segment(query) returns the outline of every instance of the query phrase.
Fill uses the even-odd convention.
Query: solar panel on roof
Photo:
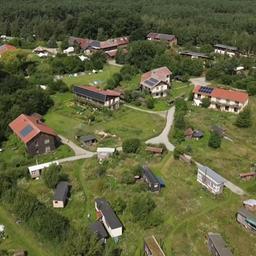
[[[147,85],[152,86],[156,85],[154,84],[156,83],[149,81],[151,80],[147,80],[145,81],[144,81]]]
[[[202,86],[199,91],[200,92],[204,93],[211,94],[211,93],[213,90],[213,88]]]
[[[28,125],[20,131],[20,135],[23,137],[27,136],[32,130],[33,132],[33,127],[30,125]]]
[[[154,83],[158,83],[159,81],[158,80],[154,78],[150,78],[149,81],[152,81]]]

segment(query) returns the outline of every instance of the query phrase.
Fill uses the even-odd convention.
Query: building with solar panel
[[[116,91],[110,90],[105,90],[99,89],[93,86],[74,86],[73,91],[75,95],[77,101],[81,103],[85,103],[98,107],[103,107],[111,109],[115,109],[119,108],[120,100],[120,93]]]
[[[194,97],[193,102],[194,100],[194,105],[199,106],[201,106],[204,98],[208,98],[210,102],[209,108],[227,112],[235,113],[239,113],[240,112],[247,106],[249,101],[249,97],[247,93],[245,92],[234,90],[230,90],[219,88],[214,88],[206,86],[198,86],[200,85],[194,87],[193,93]]]
[[[12,130],[22,141],[26,146],[28,153],[32,155],[42,154],[50,152],[56,149],[60,144],[60,140],[54,130],[49,127],[44,123],[43,123],[41,118],[34,115],[29,116],[22,114],[9,124],[9,126]]]
[[[142,75],[140,84],[141,90],[148,91],[154,99],[155,98],[166,97],[168,93],[168,91],[171,85],[171,78],[172,72],[166,67],[162,67],[150,71],[145,73]]]

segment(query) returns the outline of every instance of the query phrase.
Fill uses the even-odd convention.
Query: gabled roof
[[[85,38],[74,37],[72,36],[70,37],[69,38],[69,44],[70,46],[74,46],[76,44],[80,44],[78,45],[82,48],[80,49],[86,50],[90,45],[93,41],[93,40]]]
[[[17,48],[13,46],[8,44],[3,44],[5,45],[0,46],[0,55],[2,55],[10,51],[14,51],[18,49]]]
[[[107,97],[107,96],[114,97],[120,97],[121,94],[119,92],[111,90],[103,90],[93,86],[74,86],[73,91],[76,94],[81,96],[85,96],[94,100],[100,101],[101,102],[105,102]]]
[[[219,256],[233,256],[233,255],[230,250],[227,246],[221,235],[217,233],[210,233],[212,232],[208,233],[208,236],[211,241],[214,245],[214,246],[217,251]]]
[[[209,177],[215,181],[220,184],[225,182],[226,180],[221,176],[217,173],[208,167],[206,166],[200,165],[198,168],[203,174]]]
[[[99,239],[103,238],[107,238],[108,236],[108,234],[104,226],[100,221],[97,221],[91,224],[90,225],[90,230],[94,233],[99,237]]]
[[[159,40],[171,42],[172,41],[177,38],[175,37],[177,36],[173,35],[160,33],[154,33],[152,32],[148,34],[147,37],[148,38],[149,38],[153,40]]]
[[[145,175],[148,181],[152,184],[160,184],[159,180],[157,178],[154,174],[147,166],[143,166],[142,168],[142,172],[144,176]]]
[[[215,44],[214,47],[216,48],[220,48],[233,51],[237,51],[239,49],[237,47],[229,46],[230,45],[219,44]]]
[[[98,198],[95,200],[96,204],[98,210],[101,211],[102,215],[104,216],[105,220],[112,230],[113,229],[119,228],[123,226],[119,219],[109,204],[105,199],[101,198]]]
[[[166,67],[159,67],[161,68],[154,69],[145,73],[141,76],[141,83],[142,85],[147,87],[152,88],[159,84],[161,82],[165,82],[168,75],[169,76],[173,73]]]
[[[19,116],[13,121],[9,124],[9,126],[18,137],[25,143],[27,143],[40,133],[43,133],[48,134],[53,136],[57,136],[57,135],[54,131],[54,130],[49,127],[44,123],[40,121],[40,119],[34,116],[30,116],[23,114]]]
[[[232,90],[230,90],[219,88],[214,88],[197,85],[194,89],[193,92],[193,93],[202,94],[200,95],[210,96],[215,98],[228,100],[232,101],[236,101],[241,103],[245,103],[249,98],[248,94],[244,92]],[[207,91],[203,89],[207,89],[205,88],[210,89]]]
[[[53,200],[56,201],[65,201],[67,198],[67,196],[69,188],[68,182],[64,181],[62,181],[58,183],[56,188],[55,191]]]

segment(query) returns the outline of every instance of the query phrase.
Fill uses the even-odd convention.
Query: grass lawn
[[[98,178],[95,174],[95,169],[97,165],[96,159],[91,159],[63,165],[63,169],[69,176],[72,185],[71,198],[65,209],[56,210],[61,214],[69,218],[73,225],[78,228],[85,226],[94,221],[96,217],[94,206],[94,200],[98,197],[104,197],[113,204],[114,200],[118,197],[123,198],[127,204],[127,206],[123,214],[119,214],[120,219],[124,225],[125,229],[119,244],[123,251],[121,255],[128,256],[132,255],[140,256],[142,252],[143,240],[144,237],[154,234],[163,247],[167,256],[201,256],[205,256],[209,255],[206,242],[206,236],[208,232],[220,232],[236,256],[245,255],[254,256],[256,252],[256,237],[244,230],[235,220],[235,215],[236,211],[242,204],[241,198],[226,190],[221,196],[216,198],[200,186],[196,181],[196,176],[195,167],[186,165],[181,162],[174,160],[171,154],[166,154],[163,158],[153,157],[142,152],[140,155],[131,155],[121,156],[111,159],[108,168],[106,176]],[[131,185],[121,184],[120,180],[124,171],[129,170],[138,163],[147,163],[156,174],[162,177],[165,182],[166,186],[159,194],[144,191],[139,183]],[[157,206],[156,210],[161,214],[162,222],[160,225],[146,229],[142,224],[133,221],[132,215],[130,211],[130,205],[133,197],[147,192],[154,200]],[[23,185],[33,193],[35,193],[42,202],[51,207],[51,200],[53,192],[46,188],[41,180],[37,181],[29,180]]]
[[[67,93],[65,94],[56,94],[54,97],[55,105],[48,113],[45,117],[47,123],[57,131],[58,133],[63,135],[72,140],[74,140],[76,135],[95,134],[100,131],[104,131],[113,135],[114,137],[102,140],[99,136],[99,145],[120,146],[123,140],[132,137],[138,137],[142,140],[148,139],[160,133],[165,124],[165,120],[159,116],[141,112],[123,107],[116,111],[107,111],[97,110],[85,105],[81,107],[75,105],[72,94]],[[88,118],[93,114],[95,117],[95,121],[91,123],[88,122]]]
[[[91,72],[87,74],[75,77],[73,76],[69,77],[68,75],[64,76],[63,80],[68,86],[75,85],[96,85],[102,87],[104,87],[105,86],[107,81],[114,73],[118,73],[120,69],[121,68],[116,66],[110,65],[105,65],[103,71],[104,72],[99,72],[95,74]],[[94,83],[95,81],[99,82],[95,84]]]
[[[14,252],[20,250],[27,250],[29,255],[51,256],[56,255],[53,248],[50,248],[49,245],[46,246],[40,242],[30,230],[22,225],[23,224],[16,224],[15,221],[16,221],[14,217],[2,207],[0,207],[0,223],[5,225],[7,237],[7,239],[1,242],[0,243],[0,249],[6,250],[10,250]]]

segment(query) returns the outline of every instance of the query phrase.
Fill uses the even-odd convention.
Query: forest
[[[77,0],[50,1],[44,0],[40,1],[21,1],[13,0],[5,1],[1,0],[0,19],[0,33],[12,36],[17,36],[29,39],[34,38],[45,40],[52,38],[62,40],[67,36],[71,35],[88,37],[99,40],[117,36],[130,35],[132,40],[142,39],[148,32],[153,31],[174,34],[177,36],[180,45],[204,45],[218,43],[230,44],[238,47],[242,50],[247,53],[256,51],[256,2],[253,0],[242,1],[238,0],[217,0],[213,1],[205,0],[181,0],[177,1],[173,0],[157,0],[153,1],[141,0],[120,1],[116,0],[109,0],[105,1],[95,0],[96,1],[88,0],[81,1]]]

